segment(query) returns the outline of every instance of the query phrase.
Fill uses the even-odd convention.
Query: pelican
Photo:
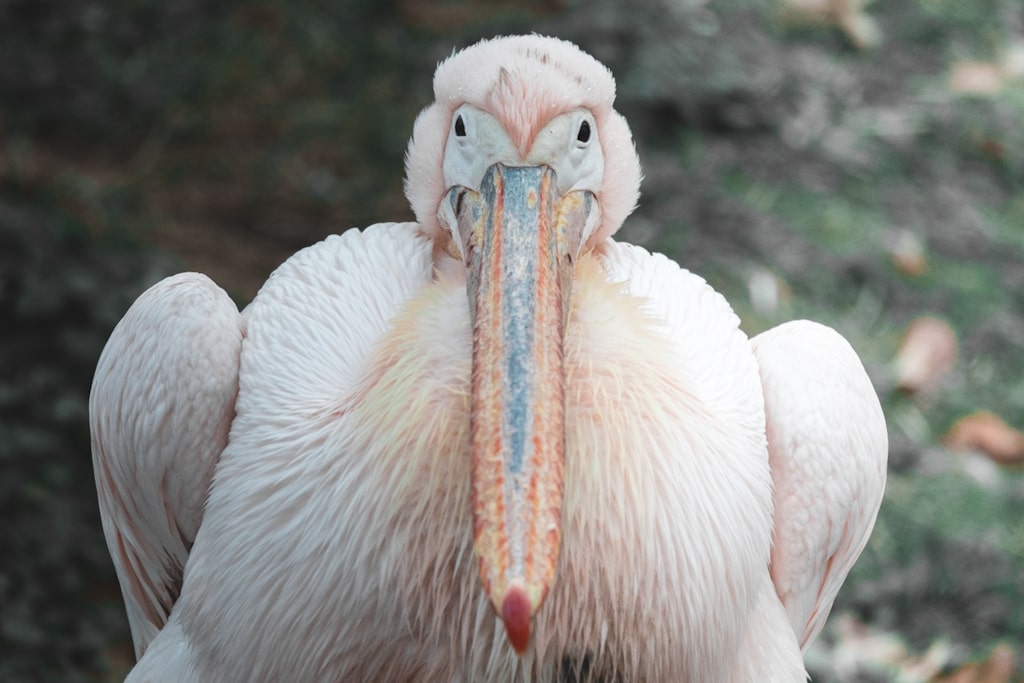
[[[296,253],[279,267],[242,312],[212,280],[193,272],[166,278],[141,295],[114,330],[98,363],[90,400],[93,458],[105,536],[120,580],[138,660],[127,680],[156,682],[525,681],[805,681],[802,652],[821,630],[835,596],[872,530],[884,486],[888,439],[878,399],[857,355],[833,329],[805,321],[787,323],[749,340],[725,298],[667,257],[611,239],[636,204],[641,173],[629,127],[613,107],[615,85],[610,70],[568,41],[532,35],[485,40],[443,60],[434,77],[435,101],[417,117],[406,157],[406,193],[417,220],[346,231]]]

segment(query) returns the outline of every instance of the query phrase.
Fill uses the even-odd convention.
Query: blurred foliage
[[[787,0],[532,0],[526,3],[409,0],[107,1],[10,0],[1,3],[0,116],[0,310],[10,323],[0,341],[0,506],[11,551],[0,567],[0,680],[94,680],[126,660],[126,624],[96,515],[86,420],[88,384],[103,341],[134,296],[160,276],[182,267],[206,271],[244,303],[277,264],[292,252],[335,231],[411,216],[402,194],[402,158],[416,112],[430,101],[432,68],[454,48],[497,33],[537,31],[572,39],[611,67],[619,83],[618,107],[631,122],[646,173],[641,206],[619,236],[664,251],[709,279],[733,303],[751,334],[795,316],[833,324],[857,347],[884,400],[892,445],[889,488],[875,535],[835,608],[904,635],[916,649],[942,637],[957,643],[956,660],[986,651],[999,638],[1024,646],[1024,542],[1018,521],[1024,512],[1022,475],[949,454],[940,442],[949,425],[967,412],[987,407],[1017,426],[1024,425],[1024,78],[1011,67],[1024,38],[1019,0],[916,0],[869,4],[859,10],[877,26],[881,41],[863,50],[840,21],[796,21]],[[922,313],[943,316],[960,335],[960,359],[954,371],[930,395],[906,396],[894,391],[891,360],[906,324]],[[965,62],[979,62],[1000,79],[990,91],[965,92],[950,75]],[[905,238],[920,246],[923,270],[908,273],[893,255]],[[755,285],[766,273],[777,288],[770,306],[756,305]],[[839,638],[828,628],[823,648]]]
[[[87,394],[92,371],[107,335],[141,287],[172,270],[167,259],[95,247],[85,237],[62,234],[59,222],[49,212],[13,206],[0,201],[0,315],[5,321],[5,331],[0,337],[0,515],[6,549],[0,564],[0,680],[13,683],[20,681],[88,681],[105,668],[100,656],[125,635],[125,616],[101,534],[89,450]]]

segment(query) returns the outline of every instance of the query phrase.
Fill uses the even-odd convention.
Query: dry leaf
[[[858,11],[842,15],[838,23],[853,45],[859,49],[864,50],[874,48],[880,45],[882,41],[882,32],[877,23],[872,17],[862,12]]]
[[[1003,87],[1003,74],[998,64],[989,62],[971,61],[962,61],[953,65],[950,76],[950,87],[953,92],[968,95],[990,95],[997,94]]]
[[[844,32],[852,44],[859,49],[867,49],[876,47],[881,43],[882,33],[876,21],[862,10],[869,0],[783,0],[783,19],[791,23],[800,24],[812,23],[837,27]]]
[[[1010,44],[1005,50],[1001,59],[1001,69],[1005,78],[1009,80],[1024,80],[1024,41],[1019,40]]]
[[[965,664],[950,674],[933,678],[931,683],[1010,683],[1016,671],[1016,652],[1012,646],[1005,644],[1000,644],[993,649],[987,658],[981,661]]]
[[[918,276],[927,271],[928,264],[924,249],[924,244],[919,236],[908,230],[900,230],[894,237],[889,245],[889,253],[897,269],[906,274],[914,276]]]
[[[887,680],[896,680],[902,683],[926,683],[949,663],[952,648],[947,640],[941,639],[935,640],[923,654],[916,654],[909,651],[902,637],[866,624],[850,614],[844,614],[837,617],[834,624],[835,645],[828,654],[829,662],[836,677],[843,680],[854,679],[858,673],[873,672],[886,675]]]
[[[833,14],[833,8],[834,0],[783,0],[784,18],[795,23],[805,22],[818,23],[830,23],[834,21]]]
[[[1024,434],[1010,426],[997,415],[988,411],[980,411],[964,417],[954,424],[946,436],[945,443],[951,450],[968,451],[979,451],[987,455],[993,460],[1002,464],[1024,465]]]
[[[756,267],[750,275],[747,282],[748,292],[752,308],[761,315],[769,315],[775,312],[780,304],[790,298],[790,290],[786,282],[766,268]]]
[[[897,388],[913,395],[933,389],[955,364],[958,352],[958,340],[955,332],[945,321],[931,317],[922,317],[913,321],[905,332],[895,359]]]

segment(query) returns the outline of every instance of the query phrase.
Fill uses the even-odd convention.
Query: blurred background
[[[941,681],[958,683],[1024,681],[1024,478],[1024,202],[1024,10],[1018,0],[633,0],[426,1],[422,0],[175,0],[0,0],[0,512],[0,681],[120,681],[133,659],[122,604],[100,528],[89,450],[87,399],[93,369],[107,335],[135,297],[162,276],[185,269],[207,272],[244,305],[275,266],[301,247],[353,226],[412,218],[402,193],[403,154],[416,112],[431,101],[431,75],[438,60],[483,36],[534,31],[572,39],[608,65],[619,80],[618,108],[630,120],[646,172],[641,205],[619,236],[664,252],[705,277],[732,302],[750,335],[796,316],[813,318],[840,329],[861,355],[884,402],[891,438],[889,486],[874,535],[840,596],[826,631],[807,659],[815,681]]]

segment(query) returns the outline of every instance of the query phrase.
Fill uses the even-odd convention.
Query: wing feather
[[[877,395],[856,353],[843,337],[829,327],[806,321],[786,323],[753,338],[752,344],[759,366],[764,395],[775,504],[771,575],[801,646],[804,650],[821,630],[843,581],[862,551],[873,528],[884,490],[888,447],[886,426]]]
[[[214,468],[226,444],[237,392],[239,357],[243,333],[240,312],[224,291],[202,274],[186,273],[163,279],[139,297],[113,331],[98,362],[89,404],[93,460],[104,533],[122,588],[136,652],[139,657],[166,622],[179,593],[184,567],[200,521]]]

